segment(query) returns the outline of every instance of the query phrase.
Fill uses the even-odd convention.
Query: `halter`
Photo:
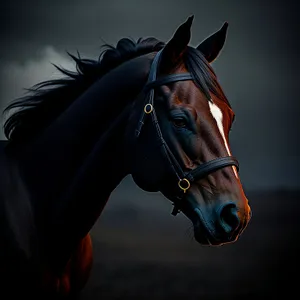
[[[163,137],[158,121],[154,106],[154,89],[159,86],[165,85],[172,82],[191,80],[195,80],[194,79],[191,73],[173,74],[157,79],[157,71],[160,57],[163,49],[156,54],[151,66],[147,82],[145,86],[145,91],[147,92],[146,103],[136,130],[136,137],[139,138],[146,116],[150,115],[153,123],[154,127],[162,153],[168,162],[173,172],[176,176],[178,180],[178,186],[181,192],[181,194],[177,197],[179,201],[190,187],[192,182],[196,181],[219,169],[229,166],[234,166],[239,170],[239,164],[236,158],[230,156],[217,158],[202,164],[188,172],[184,172],[182,168]],[[176,216],[179,212],[178,203],[174,203],[174,208],[171,214]]]

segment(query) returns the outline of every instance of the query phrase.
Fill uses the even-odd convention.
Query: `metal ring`
[[[147,104],[146,104],[144,108],[144,112],[147,114],[150,114],[153,110],[153,105],[149,103]],[[146,108],[149,107],[149,110]]]
[[[180,179],[178,183],[179,189],[180,187],[181,191],[182,189],[185,194],[187,189],[188,190],[190,187],[191,186],[189,180],[185,178],[181,179]],[[182,186],[182,184],[184,181],[187,186],[186,187]]]

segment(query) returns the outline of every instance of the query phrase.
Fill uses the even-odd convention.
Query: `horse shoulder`
[[[93,263],[93,259],[92,242],[90,234],[87,234],[80,242],[74,252],[71,259],[72,285],[73,289],[75,287],[78,291],[84,288],[90,276],[91,271]]]
[[[44,269],[42,283],[44,290],[47,294],[51,294],[63,297],[72,296],[78,296],[86,284],[88,280],[90,275],[93,262],[92,244],[90,234],[87,234],[78,244],[78,246],[74,249],[68,262],[59,275],[49,269]]]

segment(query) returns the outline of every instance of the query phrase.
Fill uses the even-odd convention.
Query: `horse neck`
[[[77,99],[33,141],[24,146],[16,155],[22,178],[37,212],[37,224],[42,228],[40,233],[47,232],[52,233],[52,237],[44,235],[46,240],[53,241],[53,245],[61,245],[66,254],[89,231],[101,212],[110,194],[126,174],[122,150],[123,146],[120,137],[126,126],[126,116],[122,113],[134,100],[146,81],[154,54],[149,54],[129,61],[110,72],[92,86]],[[44,220],[45,211],[50,217],[49,223]]]
[[[89,232],[101,213],[111,193],[125,176],[128,174],[126,164],[126,158],[124,155],[124,143],[121,137],[123,137],[125,132],[130,105],[124,111],[101,137],[85,160],[69,188],[58,200],[52,215],[52,219],[49,225],[49,232],[48,241],[46,241],[47,248],[51,255],[50,260],[54,259],[56,263],[61,262],[61,266],[67,260],[71,251],[82,238]]]
[[[108,129],[111,123],[117,118],[127,105],[131,103],[142,88],[146,81],[153,55],[152,53],[129,61],[111,71],[100,80],[96,82],[85,92],[77,99],[32,142],[27,144],[22,150],[22,154],[18,156],[19,165],[25,182],[33,198],[40,203],[52,202],[60,196],[72,182],[87,157],[101,137]]]
[[[114,121],[109,128],[99,139],[81,165],[71,183],[63,194],[59,198],[55,206],[53,219],[54,223],[61,219],[63,223],[72,218],[78,223],[84,211],[88,214],[93,214],[98,217],[105,204],[108,197],[120,182],[128,173],[124,148],[125,144],[123,138],[124,138],[129,112],[131,105],[129,104],[119,116]],[[97,219],[88,218],[93,224]],[[91,226],[88,226],[87,233]]]

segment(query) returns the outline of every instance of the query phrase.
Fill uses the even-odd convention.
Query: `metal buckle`
[[[147,114],[150,114],[153,110],[153,105],[149,103],[147,104],[146,104],[144,108],[144,112]],[[149,106],[149,110],[148,108]]]
[[[184,179],[180,179],[178,182],[178,185],[181,190],[183,190],[184,193],[186,193],[186,192],[190,187],[191,186],[189,180],[185,178],[182,178]],[[185,185],[187,186],[184,186]]]

